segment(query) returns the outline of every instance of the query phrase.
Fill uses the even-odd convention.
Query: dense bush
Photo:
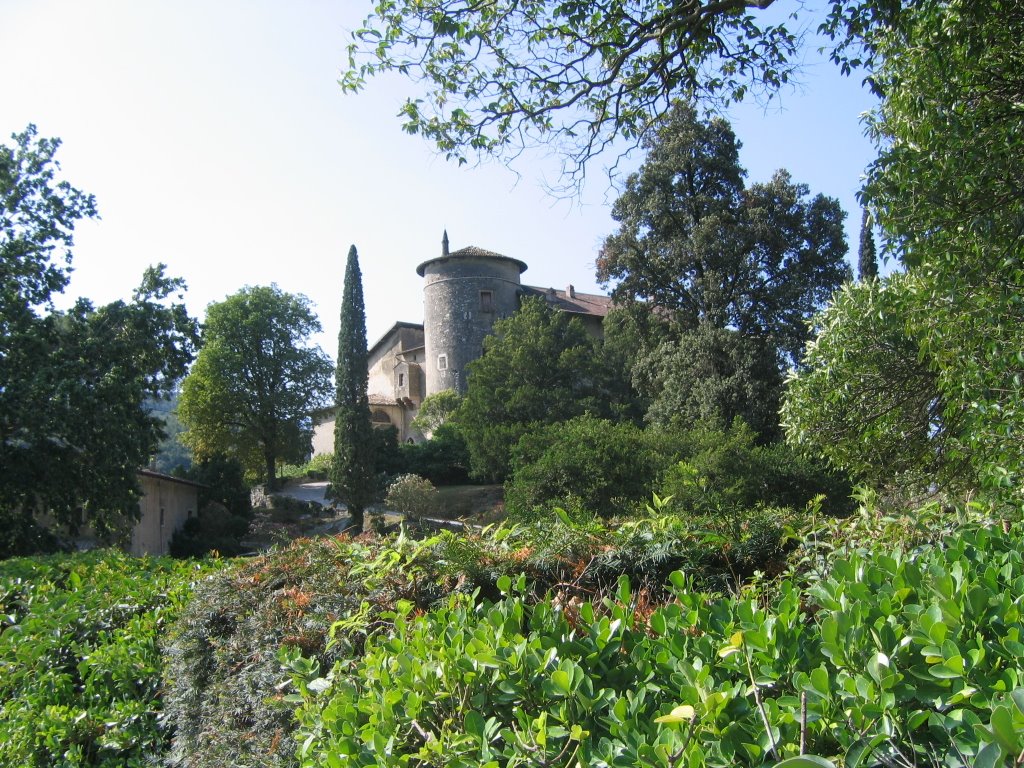
[[[738,549],[738,543],[708,537],[708,532],[674,518],[651,518],[622,529],[607,528],[597,522],[581,523],[564,516],[536,525],[502,526],[477,534],[446,533],[418,543],[405,538],[353,541],[343,537],[298,541],[286,548],[242,563],[201,586],[167,642],[167,722],[176,730],[173,764],[193,768],[221,766],[285,766],[293,764],[295,744],[290,708],[275,686],[281,683],[277,653],[294,657],[297,648],[312,666],[327,670],[335,661],[359,657],[366,633],[390,626],[389,614],[405,599],[422,611],[450,592],[498,597],[498,585],[504,576],[527,573],[538,599],[550,590],[557,590],[569,600],[612,591],[623,572],[652,597],[662,594],[667,573],[682,566],[713,587],[731,587],[744,568],[730,553]]]
[[[506,483],[505,505],[514,519],[550,518],[550,506],[574,499],[586,510],[604,517],[630,512],[647,497],[663,461],[649,446],[642,429],[628,423],[617,423],[588,416],[582,416],[562,423],[550,425],[524,435],[513,452],[511,477]]]
[[[468,449],[462,433],[456,425],[447,422],[434,430],[430,439],[422,443],[401,445],[403,471],[424,477],[439,486],[464,484],[468,482],[470,461]]]
[[[405,464],[398,438],[398,431],[393,425],[376,428],[372,432],[376,471],[379,477],[379,487],[381,491],[386,490],[390,478],[405,471]]]
[[[437,491],[430,481],[413,474],[406,474],[396,478],[389,487],[385,501],[387,509],[403,513],[407,519],[414,521],[437,514],[439,507],[439,499]]]
[[[210,502],[215,502],[224,506],[233,515],[248,516],[251,510],[250,489],[244,478],[244,469],[238,459],[218,454],[191,465],[189,468],[176,473],[180,476],[201,484],[199,492],[199,507],[204,507]]]
[[[840,515],[852,512],[851,485],[845,477],[825,470],[819,464],[801,456],[785,443],[758,444],[756,434],[738,419],[728,430],[698,428],[684,433],[679,439],[686,445],[674,447],[681,451],[683,460],[667,470],[659,494],[672,497],[672,508],[683,514],[729,514],[762,505],[802,509],[815,497],[823,495],[822,510],[828,514]]]
[[[17,515],[9,519],[0,528],[0,559],[31,555],[39,553],[52,553],[70,549],[69,544],[56,536],[53,532],[29,515]]]
[[[852,511],[851,486],[843,476],[831,473],[783,443],[759,444],[757,435],[738,418],[728,430],[709,428],[641,430],[634,426],[584,416],[534,431],[521,439],[513,454],[513,475],[506,483],[506,504],[513,519],[550,519],[552,506],[578,506],[582,511],[606,517],[636,513],[653,486],[662,498],[671,497],[670,509],[683,515],[742,517],[758,506],[802,508],[822,494],[822,511],[837,516]]]
[[[166,749],[166,733],[157,726],[160,714],[161,663],[157,639],[185,604],[194,581],[218,567],[219,563],[184,563],[167,559],[132,558],[116,551],[0,561],[0,765],[30,768],[84,766],[123,767],[143,765]]]
[[[493,603],[458,593],[424,615],[401,603],[387,624],[367,641],[363,655],[330,668],[287,655],[300,702],[300,754],[302,766],[498,765],[759,766],[790,759],[790,766],[874,765],[1004,765],[1024,749],[1024,566],[1018,525],[1005,534],[999,527],[969,527],[922,551],[853,552],[834,560],[832,575],[803,588],[785,580],[769,599],[760,594],[714,599],[676,572],[672,578],[673,599],[656,607],[621,578],[614,599],[583,603],[556,595],[534,603],[524,591],[526,580],[501,579],[502,597]]]
[[[242,544],[242,538],[249,532],[250,520],[247,516],[233,514],[223,505],[216,502],[210,502],[201,508],[197,516],[188,519],[185,523],[172,537],[169,547],[171,556],[180,558],[199,557],[213,551],[222,556],[235,556],[245,553],[245,548]]]

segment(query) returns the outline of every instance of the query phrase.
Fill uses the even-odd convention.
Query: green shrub
[[[305,466],[306,474],[312,477],[317,477],[321,479],[325,479],[330,468],[333,458],[333,453],[321,453],[313,456]]]
[[[419,475],[429,480],[438,486],[464,484],[468,482],[470,461],[468,449],[462,433],[456,425],[446,422],[433,431],[431,439],[423,443],[405,444],[401,448],[405,472]]]
[[[408,520],[417,521],[437,514],[439,507],[439,499],[437,491],[430,481],[413,474],[404,474],[395,479],[389,487],[385,503],[388,509],[403,513]]]
[[[18,512],[10,515],[4,515],[0,529],[0,559],[66,551],[71,548],[68,542],[64,542],[45,526],[40,524],[33,515]]]
[[[358,657],[328,667],[284,654],[297,693],[301,765],[394,766],[604,765],[663,766],[1007,765],[1024,750],[1024,563],[1020,524],[1009,529],[972,525],[922,550],[848,554],[832,562],[832,575],[803,588],[785,580],[769,595],[755,592],[720,599],[697,590],[678,572],[671,577],[672,599],[655,606],[623,577],[610,599],[581,602],[556,593],[536,603],[525,589],[527,579],[500,578],[501,597],[491,602],[456,593],[425,614],[401,602]]]
[[[551,506],[564,505],[571,497],[592,513],[605,517],[631,512],[647,498],[663,461],[650,448],[642,430],[628,422],[619,424],[589,416],[582,416],[565,422],[546,426],[522,437],[516,447],[512,458],[512,477],[505,483],[506,506],[511,517],[518,519],[549,518]]]
[[[117,551],[0,561],[0,765],[39,768],[54,766],[102,766],[106,768],[141,766],[160,755],[167,747],[167,734],[158,726],[161,712],[161,660],[157,643],[161,634],[185,604],[194,582],[221,564],[130,557]]]
[[[201,484],[199,492],[199,505],[201,509],[211,502],[216,502],[226,507],[229,512],[235,515],[248,516],[251,511],[250,489],[244,478],[244,470],[238,459],[218,454],[192,465],[189,469],[176,473],[180,476]]]
[[[286,464],[279,467],[277,474],[279,480],[303,481],[308,480],[325,480],[333,458],[333,453],[316,454],[304,464],[298,465]]]
[[[209,502],[200,511],[198,515],[187,520],[183,526],[173,535],[169,547],[171,556],[178,558],[201,557],[212,551],[216,551],[219,555],[228,557],[243,554],[245,550],[240,540],[248,533],[250,522],[248,517],[232,514],[226,507],[216,502]]]
[[[297,523],[302,516],[317,515],[323,511],[323,506],[318,502],[310,500],[304,500],[281,494],[274,494],[269,497],[271,518],[276,522],[283,523]]]
[[[762,505],[802,509],[817,496],[823,495],[822,508],[827,514],[840,515],[852,512],[851,486],[845,478],[825,470],[784,443],[757,444],[755,433],[738,419],[727,431],[696,429],[685,434],[682,460],[667,469],[658,494],[673,499],[672,508],[682,514],[728,514]]]
[[[378,488],[382,491],[386,490],[392,477],[406,471],[404,458],[398,440],[398,431],[393,425],[374,429],[372,433],[374,441],[375,463],[379,478]]]

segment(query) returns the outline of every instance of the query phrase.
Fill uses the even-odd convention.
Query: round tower
[[[511,316],[519,307],[520,275],[528,266],[522,261],[472,246],[449,253],[447,232],[444,233],[441,256],[424,262],[417,267],[417,273],[424,278],[424,316],[426,387],[427,396],[449,388],[465,393],[468,363],[482,356],[484,338],[491,333],[495,320]]]

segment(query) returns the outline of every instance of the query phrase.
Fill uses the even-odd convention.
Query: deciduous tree
[[[625,5],[613,0],[499,0],[483,3],[460,0],[381,0],[355,35],[341,84],[348,92],[361,90],[369,77],[396,70],[426,85],[424,98],[409,98],[402,111],[407,132],[421,134],[449,156],[463,162],[472,152],[511,156],[537,141],[550,141],[563,148],[570,172],[581,172],[587,160],[618,138],[633,140],[645,134],[652,119],[666,112],[673,98],[692,97],[722,101],[741,99],[748,90],[770,91],[788,80],[797,39],[784,25],[759,20],[754,14],[772,4],[772,0],[725,0],[705,2],[642,0]]]
[[[848,284],[814,322],[819,334],[808,348],[803,368],[788,380],[782,414],[788,440],[810,455],[823,457],[858,480],[876,486],[896,486],[912,493],[935,488],[970,487],[978,481],[969,464],[958,457],[963,417],[953,412],[940,391],[938,375],[929,359],[922,355],[921,340],[906,323],[908,301],[913,302],[915,276],[897,274],[891,277]]]
[[[638,357],[634,367],[634,375],[640,390],[647,395],[650,402],[646,420],[655,425],[688,428],[698,424],[709,429],[727,429],[738,416],[764,441],[779,439],[778,416],[783,380],[775,351],[758,338],[745,336],[732,329],[714,327],[705,323],[692,331],[685,331]]]
[[[149,412],[151,399],[167,397],[186,369],[199,335],[196,324],[181,304],[166,304],[167,295],[183,287],[183,282],[163,277],[162,266],[150,270],[131,302],[120,301],[98,308],[82,298],[67,312],[52,312],[36,319],[8,338],[2,362],[0,433],[0,468],[3,476],[0,509],[20,522],[7,530],[30,530],[35,512],[47,512],[52,519],[73,531],[86,522],[102,537],[119,537],[138,514],[137,470],[148,463],[162,435],[162,421]]]
[[[454,389],[447,389],[430,395],[425,398],[412,422],[412,426],[428,437],[448,421],[456,412],[461,402],[461,396]]]
[[[714,424],[724,429],[739,415],[764,439],[775,438],[783,368],[797,359],[809,334],[807,322],[850,273],[843,259],[846,247],[842,226],[844,215],[837,202],[821,195],[810,198],[806,185],[794,184],[783,170],[768,183],[746,186],[739,160],[740,145],[725,120],[700,120],[693,108],[679,103],[644,144],[649,153],[640,171],[632,175],[612,210],[620,230],[608,238],[598,259],[598,273],[620,305],[647,309],[647,315],[669,327],[637,347],[632,369],[635,384],[649,404],[647,418],[655,423]]]
[[[1024,265],[1021,257],[1024,214],[1024,144],[1020,104],[1024,102],[1024,56],[1019,42],[1024,34],[1024,8],[1019,3],[987,0],[980,2],[927,2],[908,5],[898,26],[880,31],[874,43],[880,60],[873,77],[884,98],[869,125],[878,140],[881,155],[869,170],[866,195],[895,252],[913,277],[903,319],[920,340],[920,355],[932,363],[948,419],[961,421],[962,457],[970,462],[990,489],[1018,506],[1024,496],[1024,308]]]
[[[335,449],[330,474],[333,495],[346,505],[350,515],[352,528],[357,532],[363,531],[365,508],[372,502],[377,490],[376,477],[375,442],[368,401],[368,352],[365,324],[365,310],[357,249],[353,244],[348,252],[341,310],[336,377]]]
[[[29,552],[48,543],[38,527],[39,513],[74,532],[86,522],[102,537],[113,538],[124,532],[139,512],[136,470],[147,463],[161,435],[160,422],[150,414],[149,402],[167,397],[191,360],[199,332],[179,299],[185,283],[165,276],[162,265],[147,270],[132,299],[98,307],[81,298],[65,313],[52,310],[52,296],[67,287],[75,224],[96,214],[94,198],[60,180],[55,155],[60,140],[38,138],[34,126],[14,136],[14,147],[0,146],[0,531],[0,555]]]
[[[203,332],[204,346],[184,383],[179,402],[179,417],[187,429],[182,438],[198,460],[221,453],[238,458],[249,471],[263,475],[270,489],[276,486],[276,465],[279,460],[301,460],[308,454],[312,433],[309,412],[327,403],[330,387],[331,362],[318,347],[308,347],[308,338],[322,328],[305,296],[289,294],[273,287],[248,287],[208,307]]]
[[[95,198],[60,179],[56,153],[61,143],[60,139],[40,138],[34,125],[29,125],[24,132],[12,135],[14,146],[0,145],[0,343],[17,331],[19,323],[31,323],[33,309],[50,305],[52,295],[63,291],[69,282],[74,228],[79,221],[97,216]]]

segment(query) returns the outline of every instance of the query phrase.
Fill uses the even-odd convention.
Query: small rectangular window
[[[398,385],[400,388],[404,387],[405,383],[404,378],[404,373],[399,373],[398,376]]]
[[[447,354],[439,354],[437,361],[438,370],[443,371],[448,369],[448,359]]]
[[[160,508],[159,517],[159,523],[160,527],[163,527],[165,523],[165,512],[164,508]]]
[[[490,313],[494,311],[493,306],[493,292],[489,290],[480,290],[480,308],[481,312]]]

